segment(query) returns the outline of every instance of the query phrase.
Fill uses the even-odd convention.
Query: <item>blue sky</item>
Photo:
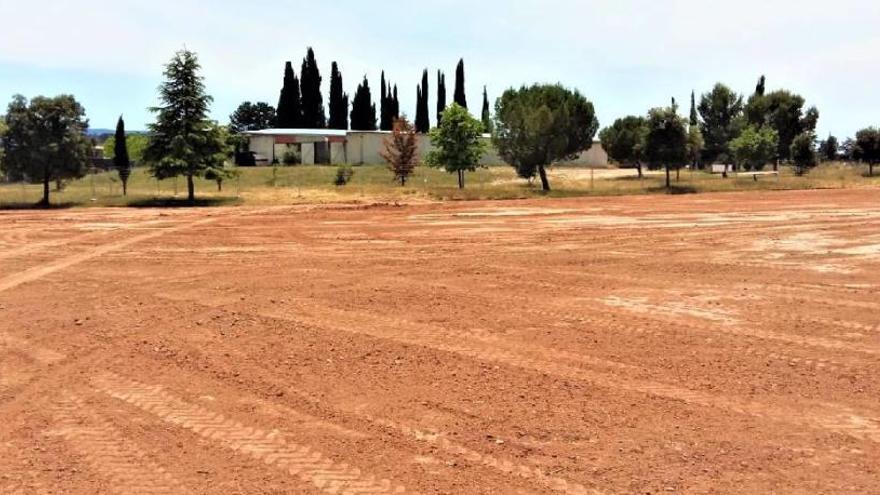
[[[7,20],[0,31],[0,104],[17,92],[26,95],[72,93],[85,105],[92,127],[113,127],[118,116],[124,113],[129,129],[141,129],[153,118],[146,108],[154,104],[163,64],[184,45],[200,54],[209,93],[214,96],[213,117],[223,123],[241,100],[277,102],[284,61],[293,60],[298,68],[307,46],[313,46],[324,76],[325,103],[329,86],[329,63],[338,61],[350,95],[365,74],[377,93],[381,69],[400,87],[402,109],[413,117],[416,86],[425,67],[431,72],[431,102],[435,97],[435,70],[445,70],[451,99],[455,63],[464,56],[467,72],[467,93],[471,109],[479,110],[482,86],[487,85],[492,102],[506,88],[534,82],[558,82],[578,89],[594,102],[602,126],[625,114],[641,114],[676,97],[686,111],[691,89],[705,93],[717,80],[750,94],[759,75],[767,74],[769,89],[784,87],[800,93],[821,111],[819,135],[851,136],[860,127],[880,124],[880,2],[849,0],[830,2],[783,0],[746,0],[721,2],[710,0],[619,0],[612,2],[563,0],[471,1],[268,1],[119,0],[101,5],[60,0],[0,0],[0,18]]]

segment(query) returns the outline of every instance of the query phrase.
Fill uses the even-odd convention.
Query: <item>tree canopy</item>
[[[647,133],[645,137],[644,154],[645,159],[654,167],[664,166],[666,172],[666,187],[670,189],[670,168],[679,168],[688,162],[688,137],[686,121],[676,113],[674,107],[667,108],[655,108],[649,111],[647,122]]]
[[[351,116],[351,129],[358,131],[372,131],[377,130],[376,107],[372,100],[371,92],[367,78],[365,76],[362,83],[358,87],[352,103]]]
[[[821,142],[819,146],[819,152],[823,160],[832,161],[837,159],[840,147],[837,138],[830,134],[829,137]]]
[[[183,175],[187,180],[188,201],[195,201],[194,177],[204,177],[209,170],[223,168],[226,160],[226,144],[217,124],[208,120],[207,115],[212,97],[206,94],[197,54],[184,50],[175,54],[164,70],[165,80],[159,90],[160,106],[151,109],[157,116],[156,122],[149,125],[151,139],[143,157],[150,165],[150,171],[158,180]]]
[[[348,122],[349,102],[349,95],[343,91],[343,79],[336,62],[334,61],[331,66],[330,98],[329,99],[329,118],[328,127],[331,129],[344,130],[348,130],[349,126]]]
[[[91,142],[85,134],[88,126],[84,108],[71,95],[62,95],[51,98],[39,96],[29,101],[21,95],[16,95],[8,107],[5,119],[5,130],[2,135],[3,154],[2,169],[11,180],[26,180],[30,182],[43,184],[43,195],[40,205],[49,206],[49,182],[83,177],[91,158]]]
[[[493,127],[494,127],[491,116],[490,104],[486,87],[484,85],[483,98],[483,102],[481,115],[481,119],[483,127],[485,133],[492,133]]]
[[[380,154],[386,161],[390,170],[394,175],[395,180],[400,182],[400,186],[405,186],[409,177],[413,172],[418,163],[418,144],[415,128],[404,118],[395,119],[392,136],[384,140],[384,149]]]
[[[644,143],[647,132],[647,121],[644,117],[636,116],[628,116],[617,120],[610,126],[605,128],[600,132],[599,137],[603,147],[610,159],[620,164],[630,166],[637,166],[639,177],[643,176],[641,164],[643,157]]]
[[[818,158],[816,150],[816,137],[811,131],[807,131],[800,134],[794,138],[790,147],[790,152],[791,159],[795,166],[798,175],[802,175],[809,169],[816,166],[818,162]]]
[[[705,143],[703,154],[704,162],[710,164],[729,155],[729,144],[731,140],[737,137],[742,128],[743,98],[725,85],[718,83],[710,92],[702,95],[698,108],[702,120],[700,127]]]
[[[465,85],[465,71],[463,59],[460,59],[456,68],[456,73],[454,93],[454,102],[460,106],[466,109],[468,108]]]
[[[300,84],[292,67],[292,63],[288,61],[285,65],[284,78],[277,109],[277,116],[276,123],[279,128],[290,129],[302,127],[302,102],[300,92]]]
[[[229,127],[231,132],[238,133],[266,129],[275,127],[276,123],[276,111],[272,106],[264,102],[251,103],[250,101],[245,101],[230,115],[229,120],[230,122]]]
[[[326,127],[326,119],[321,90],[321,84],[322,80],[313,49],[310,46],[307,50],[307,54],[302,63],[300,81],[302,104],[302,127],[309,129],[320,129]]]
[[[550,186],[545,170],[555,162],[574,157],[591,147],[599,126],[592,103],[578,92],[567,89],[559,85],[532,85],[534,86],[508,90],[496,101],[495,122],[493,141],[501,157],[515,169],[521,178],[533,178],[536,174],[540,176],[543,190],[549,192]]]
[[[438,70],[438,79],[437,100],[436,117],[437,125],[439,126],[442,120],[442,115],[446,108],[446,103],[447,99],[445,79],[445,74]]]
[[[731,142],[730,146],[733,157],[737,165],[747,170],[761,170],[765,165],[773,160],[776,155],[779,140],[777,131],[769,127],[756,128],[755,126],[750,125],[735,139]]]
[[[425,69],[422,75],[421,85],[417,87],[417,104],[415,122],[414,122],[416,131],[425,134],[430,131],[429,100],[428,73]]]
[[[426,163],[430,166],[444,169],[450,173],[458,173],[459,188],[464,188],[464,172],[469,171],[475,171],[485,150],[485,144],[481,141],[482,129],[481,122],[472,117],[465,108],[454,103],[446,109],[442,123],[430,131],[431,142],[435,149],[429,152],[426,158]]]
[[[127,195],[127,185],[131,172],[131,161],[128,152],[124,121],[122,116],[120,116],[116,128],[114,144],[114,154],[113,161],[123,186],[123,196]]]
[[[857,160],[865,162],[869,164],[869,175],[873,177],[873,171],[874,165],[880,163],[880,129],[873,127],[868,127],[857,132],[853,149],[853,158]]]

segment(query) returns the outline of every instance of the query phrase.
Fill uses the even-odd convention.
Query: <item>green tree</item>
[[[229,119],[230,123],[229,126],[231,131],[235,133],[240,133],[248,131],[254,131],[276,127],[276,111],[272,106],[264,102],[253,103],[245,101],[230,115]]]
[[[127,185],[131,172],[132,167],[128,152],[124,121],[121,115],[118,120],[115,136],[114,149],[114,155],[113,162],[122,183],[123,191],[123,195],[127,197]]]
[[[484,85],[483,98],[483,103],[481,115],[481,119],[485,133],[492,133],[493,129],[493,124],[491,116],[490,106],[486,87]]]
[[[815,131],[818,118],[818,112],[813,106],[805,112],[803,108],[805,101],[803,97],[785,90],[778,90],[767,94],[763,97],[765,101],[766,111],[765,119],[767,124],[776,130],[779,136],[779,142],[777,150],[777,159],[782,160],[789,160],[791,147],[795,137],[806,132],[811,133]]]
[[[432,167],[445,169],[449,173],[457,173],[459,188],[464,188],[465,184],[464,175],[466,171],[475,171],[485,150],[485,145],[481,139],[482,131],[482,124],[468,113],[466,109],[454,103],[446,109],[442,123],[430,131],[431,142],[435,149],[429,152],[426,157],[426,163]]]
[[[769,127],[756,128],[750,125],[735,139],[730,144],[731,151],[737,166],[742,167],[747,170],[760,170],[768,163],[772,161],[776,155],[778,144],[778,133],[773,129]]]
[[[501,157],[516,169],[518,176],[532,179],[536,174],[540,176],[543,191],[550,191],[550,186],[545,169],[555,162],[576,157],[580,153],[590,148],[599,126],[592,103],[577,91],[571,91],[559,85],[535,85],[518,89],[509,89],[496,101],[495,122],[493,141]]]
[[[616,120],[611,126],[604,129],[600,132],[599,137],[603,147],[610,159],[620,164],[637,167],[639,179],[643,177],[642,164],[645,137],[647,133],[647,122],[644,117],[634,116],[628,116]]]
[[[880,129],[874,127],[870,127],[857,131],[854,145],[852,148],[853,159],[860,161],[865,162],[869,165],[869,176],[873,177],[873,169],[876,164],[880,163]]]
[[[302,112],[302,103],[300,91],[300,83],[293,69],[292,63],[288,61],[285,65],[284,78],[277,109],[277,117],[276,122],[279,128],[288,129],[301,128],[303,119]]]
[[[20,95],[16,95],[8,106],[5,125],[6,129],[2,135],[3,157],[2,165],[4,173],[12,180],[26,180],[30,182],[43,184],[43,195],[39,205],[46,206],[50,205],[49,183],[82,177],[85,173],[91,157],[91,142],[86,135],[88,124],[83,107],[71,95],[63,95],[52,98],[38,96],[29,101]]]
[[[698,168],[703,150],[705,146],[705,141],[698,125],[688,125],[688,156],[693,168],[694,169]]]
[[[149,137],[141,133],[127,133],[126,139],[126,146],[130,160],[133,167],[143,160],[144,152],[149,143]],[[114,135],[107,138],[104,144],[104,157],[111,160],[115,158],[116,139]]]
[[[816,166],[818,162],[818,157],[815,144],[816,140],[815,136],[812,132],[808,131],[795,136],[790,147],[790,153],[791,159],[795,166],[797,175],[803,175],[809,169]]]
[[[209,170],[223,167],[226,159],[226,144],[218,130],[218,126],[206,118],[213,97],[206,95],[197,55],[185,49],[177,53],[167,65],[164,74],[166,79],[159,88],[161,105],[152,109],[157,115],[157,121],[150,125],[150,141],[143,158],[149,163],[152,175],[159,179],[163,179],[182,175],[186,177],[188,200],[193,203],[195,199],[194,177],[204,177]]]
[[[424,69],[422,77],[421,84],[417,90],[417,104],[415,124],[416,131],[420,133],[427,134],[430,130],[429,101],[428,72]]]
[[[688,161],[688,138],[686,121],[676,113],[673,107],[667,108],[656,108],[649,111],[647,122],[648,131],[645,138],[645,146],[644,155],[646,160],[654,167],[664,166],[666,173],[666,185],[667,189],[671,188],[670,170],[674,167],[678,169]]]
[[[348,130],[349,96],[344,92],[343,85],[343,79],[336,62],[334,61],[331,66],[330,98],[329,99],[329,123],[328,127],[331,129],[344,130]]]
[[[832,161],[837,160],[840,146],[836,137],[830,134],[829,137],[821,142],[819,147],[819,151],[821,158],[828,161]]]
[[[705,143],[703,154],[704,163],[711,164],[720,158],[724,159],[729,153],[729,142],[738,136],[742,126],[743,101],[742,97],[723,84],[717,83],[711,92],[702,95],[698,108],[702,121],[700,127]]]
[[[438,70],[438,78],[437,101],[436,115],[437,125],[439,126],[442,120],[442,115],[446,108],[446,101],[447,97],[445,81],[445,74]]]
[[[699,120],[695,100],[695,93],[696,92],[692,91],[691,98],[691,102],[689,120],[689,126],[699,126]]]
[[[381,75],[380,93],[381,91],[380,102],[380,122],[379,129],[385,131],[389,131],[393,129],[392,108],[393,102],[386,82],[384,70]]]
[[[456,75],[454,93],[454,102],[466,109],[468,109],[465,86],[465,72],[463,59],[460,59],[456,69]]]
[[[310,46],[307,50],[307,54],[302,63],[300,84],[302,101],[302,127],[309,129],[321,129],[326,127],[326,119],[321,90],[321,84],[322,80],[313,49]]]
[[[358,131],[376,131],[376,107],[372,100],[371,92],[367,78],[365,75],[363,82],[358,86],[352,103],[351,118],[351,129]]]

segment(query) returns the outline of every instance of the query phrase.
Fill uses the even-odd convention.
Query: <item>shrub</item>
[[[336,175],[334,181],[334,185],[339,186],[344,186],[348,184],[351,180],[354,174],[353,168],[350,165],[344,164],[337,167]]]
[[[287,150],[282,156],[282,163],[285,165],[296,165],[301,163],[301,157],[300,153],[292,150]]]

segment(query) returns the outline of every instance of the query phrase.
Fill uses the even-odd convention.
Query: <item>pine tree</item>
[[[764,75],[761,75],[758,82],[756,86],[755,94],[760,97],[760,96],[764,96],[765,92],[766,83],[766,79]]]
[[[454,98],[454,102],[466,109],[468,108],[465,90],[465,76],[463,59],[461,59],[456,69],[456,76]]]
[[[438,127],[442,121],[442,115],[446,108],[446,97],[445,74],[438,70],[438,82],[437,107],[436,111],[437,119],[436,118]]]
[[[486,87],[484,85],[483,98],[483,102],[481,118],[483,126],[484,133],[493,133],[493,124],[491,118],[490,106]]]
[[[385,74],[382,70],[381,77],[381,85],[380,89],[381,93],[380,102],[380,130],[387,131],[392,130],[392,126],[393,124],[391,115],[392,111],[391,105],[393,104],[388,86],[386,83]]]
[[[122,183],[123,191],[123,195],[127,197],[127,183],[131,173],[131,164],[127,146],[125,128],[123,117],[121,115],[118,120],[115,136],[114,145],[114,165],[117,170],[119,176]]]
[[[430,130],[430,123],[428,99],[429,90],[428,83],[428,72],[426,68],[423,72],[421,85],[417,93],[418,97],[415,127],[417,132],[424,133],[428,133]]]
[[[306,58],[303,59],[301,71],[301,81],[300,81],[302,101],[302,127],[309,129],[318,129],[326,127],[326,119],[321,90],[321,83],[322,79],[315,58],[313,49],[308,47]]]
[[[361,131],[376,131],[376,107],[373,103],[368,81],[365,75],[363,82],[358,87],[352,103],[351,120],[351,129]]]
[[[329,124],[329,129],[348,130],[348,95],[343,92],[343,81],[341,73],[339,72],[337,63],[333,61],[331,67],[330,97],[329,104]]]
[[[302,117],[302,104],[300,94],[300,84],[292,67],[292,63],[288,61],[285,66],[284,79],[277,108],[277,124],[279,128],[288,129],[297,128],[301,127]]]
[[[698,125],[698,117],[695,100],[695,94],[692,90],[691,99],[691,103],[689,123],[692,127]]]

